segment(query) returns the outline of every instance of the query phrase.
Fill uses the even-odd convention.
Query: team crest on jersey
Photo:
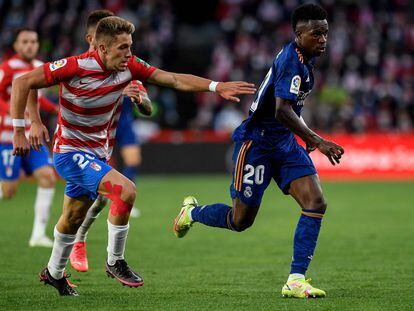
[[[63,59],[55,61],[49,65],[50,71],[54,71],[65,66],[67,64],[67,60],[66,59]]]
[[[90,167],[96,171],[100,171],[101,170],[101,166],[97,163],[96,162],[92,162],[90,165]]]
[[[247,186],[244,191],[244,195],[246,198],[250,198],[252,196],[252,192],[251,187]]]
[[[290,92],[297,95],[299,94],[299,91],[301,83],[301,79],[299,75],[295,75],[292,79],[290,88]]]
[[[141,59],[135,56],[135,60],[143,65],[148,68],[150,68],[150,65],[148,63]]]

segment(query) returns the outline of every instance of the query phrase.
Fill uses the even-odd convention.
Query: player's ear
[[[98,51],[99,50],[104,54],[108,53],[107,52],[107,49],[105,45],[104,43],[103,45],[102,41],[97,47],[98,47]]]
[[[91,44],[93,37],[92,39],[92,35],[88,34],[86,34],[85,38],[89,45]]]

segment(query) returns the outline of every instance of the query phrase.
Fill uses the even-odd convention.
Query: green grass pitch
[[[29,248],[28,243],[33,217],[32,207],[36,188],[35,184],[22,184],[16,197],[9,201],[0,201],[0,270],[0,310],[387,310],[414,310],[414,292],[412,288],[414,279],[414,182],[323,183],[323,189],[329,205],[316,252],[308,274],[315,285],[327,291],[327,298],[319,300],[294,300],[281,298],[280,290],[288,274],[292,248],[292,238],[300,210],[292,198],[283,195],[273,184],[266,192],[261,209],[253,227],[242,233],[235,233],[196,224],[184,239],[176,239],[172,231],[172,221],[179,209],[183,196],[193,194],[201,203],[230,202],[228,188],[230,180],[229,176],[170,176],[166,177],[142,177],[138,184],[137,206],[143,211],[140,219],[131,221],[126,257],[130,265],[142,274],[145,280],[144,287],[134,289],[128,288],[105,276],[104,269],[107,236],[106,223],[107,208],[100,216],[89,234],[88,245],[90,271],[82,274],[68,268],[72,282],[78,284],[79,297],[60,297],[54,288],[40,284],[37,275],[47,262],[50,254],[50,249]],[[63,196],[63,184],[59,184],[48,229],[50,235],[60,213]]]

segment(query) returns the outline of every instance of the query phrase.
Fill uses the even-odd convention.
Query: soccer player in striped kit
[[[99,194],[95,201],[88,211],[83,222],[79,228],[76,235],[75,243],[69,258],[72,267],[79,272],[87,272],[89,268],[86,245],[86,241],[89,230],[100,213],[107,203],[107,198]],[[128,112],[128,108],[132,110],[132,104],[131,100],[128,96],[124,96],[116,133],[115,140],[120,148],[122,154],[126,156],[122,158],[129,163],[138,163],[140,155],[140,148],[134,143],[136,139],[133,132],[132,125]],[[95,36],[96,28],[99,21],[105,17],[114,16],[114,13],[108,10],[96,10],[89,14],[87,20],[87,30],[86,39],[89,44],[89,52],[96,50]],[[143,115],[150,115],[152,111],[151,103],[146,90],[140,81],[133,81],[125,88],[124,93],[127,93],[130,88],[138,88],[141,96],[141,103],[138,107],[140,111]],[[133,182],[135,179],[135,175],[131,173],[134,169],[130,167],[121,173]],[[130,212],[130,217],[139,212],[134,206]],[[125,143],[130,144],[125,146]]]
[[[44,65],[42,61],[36,59],[39,48],[38,34],[35,30],[27,27],[23,27],[15,30],[15,38],[13,46],[16,54],[0,65],[0,199],[11,199],[16,193],[20,176],[20,171],[23,169],[26,175],[32,175],[36,180],[38,185],[34,207],[34,222],[32,232],[29,242],[30,247],[52,247],[53,242],[50,238],[46,236],[46,228],[48,221],[55,190],[55,184],[56,180],[49,152],[46,146],[42,146],[37,152],[31,152],[29,157],[21,159],[12,155],[13,148],[12,143],[13,129],[12,120],[9,109],[9,105],[12,85],[12,81],[16,78],[38,67]],[[57,113],[57,106],[41,95],[38,101],[42,110],[51,113]],[[29,127],[30,119],[27,111],[24,122],[26,129],[26,135],[29,135],[30,125]],[[42,124],[33,124],[33,130],[45,130]],[[34,101],[33,104],[38,105]]]
[[[112,201],[108,218],[108,254],[106,262],[106,273],[126,286],[137,287],[143,285],[143,278],[131,269],[124,258],[125,245],[129,227],[129,215],[136,196],[136,189],[134,183],[111,167],[106,162],[112,151],[117,124],[121,108],[119,104],[125,87],[133,80],[140,80],[185,91],[199,92],[204,91],[214,91],[225,99],[235,101],[240,101],[236,96],[242,94],[255,94],[254,85],[244,82],[216,82],[192,75],[167,72],[151,66],[131,53],[133,24],[119,17],[106,17],[98,23],[95,37],[97,50],[49,63],[15,80],[12,91],[12,115],[14,124],[13,151],[15,155],[24,156],[28,154],[30,147],[29,142],[24,135],[24,129],[18,126],[22,118],[30,90],[60,83],[60,111],[54,143],[54,163],[57,171],[67,182],[63,206],[63,212],[54,230],[55,240],[49,263],[40,274],[41,281],[51,285],[57,289],[61,295],[77,296],[77,292],[69,284],[63,273],[75,240],[75,235],[85,216],[88,209],[99,194],[104,195]],[[130,89],[126,95],[131,97],[139,106],[141,102],[138,89]],[[39,148],[38,138],[30,139],[35,148]]]

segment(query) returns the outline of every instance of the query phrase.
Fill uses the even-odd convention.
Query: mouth
[[[316,49],[320,52],[325,52],[326,48],[326,46],[321,46]]]

